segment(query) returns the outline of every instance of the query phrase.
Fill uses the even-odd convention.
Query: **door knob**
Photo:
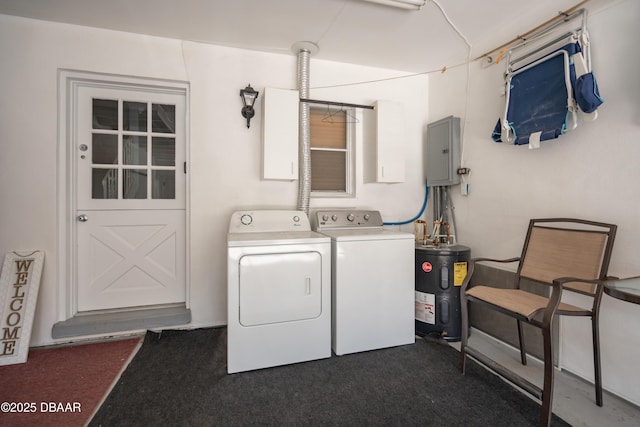
[[[86,214],[82,214],[77,217],[78,221],[83,222],[89,221],[88,220],[88,216]]]

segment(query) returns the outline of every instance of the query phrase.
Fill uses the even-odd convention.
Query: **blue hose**
[[[429,193],[429,189],[427,181],[425,181],[425,188],[426,188],[424,201],[421,208],[420,212],[413,218],[409,220],[398,222],[383,222],[383,225],[387,226],[396,225],[403,225],[411,223],[420,218],[423,214],[426,208]]]

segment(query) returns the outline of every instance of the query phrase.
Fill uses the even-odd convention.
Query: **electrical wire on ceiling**
[[[468,49],[467,63],[467,70],[465,94],[465,101],[460,139],[460,167],[465,167],[464,158],[464,145],[467,121],[467,117],[469,98],[471,66],[472,50],[472,45],[462,32],[458,28],[449,17],[437,0],[431,0],[439,9],[446,20],[451,27],[465,43]],[[461,191],[463,195],[467,195],[469,190],[468,175],[461,175]]]
[[[336,14],[326,29],[322,34],[317,40],[315,43],[316,45],[320,45],[321,40],[324,38],[329,31],[334,25],[337,20],[342,14],[345,8],[347,3],[350,0],[344,0],[344,2],[342,6],[338,12]]]
[[[469,48],[470,49],[471,49],[471,45],[467,38],[464,35],[453,22],[449,17],[446,12],[437,0],[429,0],[430,2],[435,4],[441,12],[441,13],[451,27],[463,40]]]
[[[445,20],[456,33],[465,43],[467,45],[468,51],[467,61],[461,65],[467,64],[467,72],[465,98],[464,117],[460,138],[461,144],[461,166],[463,165],[462,158],[463,160],[464,146],[463,142],[466,125],[466,121],[468,106],[470,75],[470,67],[472,52],[472,45],[461,31],[456,26],[442,7],[437,0],[429,0],[437,6]],[[426,192],[424,202],[420,211],[414,218],[402,221],[385,223],[385,225],[403,225],[413,222],[422,216],[425,210],[429,193],[428,183],[425,182]],[[467,194],[468,186],[468,182],[464,179],[462,184],[463,194]],[[439,71],[443,73],[446,69],[446,67]],[[453,206],[451,206],[451,210],[453,213]]]
[[[471,45],[466,37],[452,21],[444,9],[437,0],[428,0],[427,4],[432,3],[438,8],[449,25],[463,41],[464,41],[468,48],[468,56],[466,61],[449,67],[445,66],[439,69],[416,73],[408,74],[404,74],[400,76],[371,80],[334,85],[318,86],[313,87],[310,89],[324,89],[358,85],[382,82],[419,76],[437,73],[444,73],[449,69],[453,69],[462,66],[467,65],[469,73],[469,68],[471,60]],[[346,0],[341,10],[335,18],[331,25],[333,25],[333,23],[342,12],[346,4]],[[326,31],[323,36],[326,35]]]

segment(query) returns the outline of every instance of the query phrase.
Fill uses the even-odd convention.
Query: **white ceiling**
[[[424,72],[460,64],[466,60],[468,52],[466,43],[448,23],[439,6],[472,46],[472,56],[476,57],[522,34],[580,2],[576,0],[430,0],[421,11],[408,11],[357,0],[0,0],[0,13],[52,21],[131,32],[291,55],[294,42],[306,41],[316,43],[320,49],[315,58],[414,72]]]

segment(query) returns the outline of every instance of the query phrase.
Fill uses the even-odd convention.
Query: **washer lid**
[[[271,232],[239,233],[229,233],[227,239],[228,247],[257,246],[291,245],[292,244],[307,244],[330,243],[330,238],[320,233],[309,231],[290,232],[284,231],[279,232]]]

